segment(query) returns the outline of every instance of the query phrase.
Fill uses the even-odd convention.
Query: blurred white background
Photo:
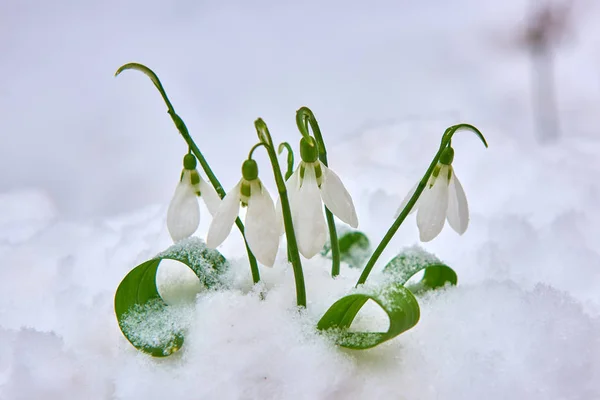
[[[534,17],[543,0],[374,0],[370,1],[180,0],[170,1],[0,0],[0,353],[0,399],[70,399],[309,398],[506,399],[583,400],[600,399],[600,208],[600,135],[600,2],[596,0],[552,0],[552,18]],[[131,70],[114,79],[116,68],[128,62],[142,62],[158,73],[172,101],[226,189],[238,182],[242,160],[257,140],[252,121],[264,117],[276,141],[288,140],[295,148],[300,137],[295,126],[295,111],[304,104],[313,110],[323,130],[332,165],[354,198],[362,231],[378,244],[406,193],[423,174],[445,128],[460,121],[475,124],[491,144],[486,151],[472,133],[455,135],[455,169],[469,198],[470,226],[462,237],[447,226],[436,240],[423,245],[458,272],[459,286],[419,300],[423,316],[417,327],[379,348],[360,353],[336,350],[312,331],[325,309],[353,286],[359,271],[343,267],[342,276],[331,282],[328,259],[304,260],[309,306],[300,319],[294,308],[293,274],[282,247],[276,268],[260,268],[268,296],[261,302],[252,287],[240,235],[235,232],[219,249],[232,264],[232,288],[199,295],[183,355],[153,363],[136,353],[121,335],[114,314],[114,292],[129,270],[172,244],[164,222],[186,149],[149,78]],[[404,247],[418,241],[414,214],[407,219],[381,257],[373,276]],[[542,141],[539,117],[554,115],[559,139]],[[258,164],[273,195],[272,180],[261,152]],[[205,209],[197,235],[204,239],[210,219]],[[549,103],[554,88],[556,113],[535,106]],[[556,35],[547,44],[539,37],[541,27]]]
[[[40,189],[51,198],[57,213],[66,218],[115,215],[171,199],[185,146],[171,122],[160,97],[149,80],[140,73],[128,71],[116,79],[112,75],[121,64],[134,61],[146,64],[159,75],[174,105],[227,189],[238,179],[240,162],[256,139],[252,121],[263,116],[278,141],[289,140],[295,145],[299,137],[294,124],[295,110],[304,105],[315,111],[331,149],[365,129],[408,121],[415,135],[436,132],[436,138],[452,122],[471,122],[483,131],[491,125],[503,133],[534,140],[530,92],[531,67],[528,53],[521,41],[531,6],[529,0],[514,0],[500,4],[496,0],[414,1],[212,1],[29,1],[5,0],[0,3],[0,193],[31,188]],[[556,50],[556,74],[562,135],[597,135],[600,95],[600,35],[594,24],[600,15],[597,1],[574,2],[565,41]]]

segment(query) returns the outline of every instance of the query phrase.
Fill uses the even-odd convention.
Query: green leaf
[[[150,78],[153,83],[157,89],[160,93],[176,125],[181,133],[181,126],[185,126],[185,125],[179,116],[175,114],[174,109],[168,97],[164,88],[157,75],[149,68],[142,64],[136,63],[130,63],[123,65],[116,71],[115,76],[116,77],[124,71],[127,70],[135,70],[139,71],[143,73]]]
[[[352,294],[344,297],[332,305],[317,324],[318,330],[327,330],[333,337],[336,343],[343,347],[354,349],[366,349],[374,347],[401,334],[415,326],[419,320],[420,310],[416,299],[413,293],[445,286],[448,282],[455,286],[457,282],[457,275],[451,268],[444,264],[436,257],[418,246],[405,249],[384,267],[384,273],[388,275],[388,284],[379,289],[372,289],[373,293],[362,293]],[[385,311],[389,319],[389,328],[387,332],[353,332],[348,330],[359,311],[369,299],[373,301]],[[424,269],[424,275],[419,283],[408,288],[404,286],[415,274]]]
[[[370,243],[369,239],[363,232],[348,230],[344,231],[345,228],[336,228],[340,234],[338,238],[338,242],[340,253],[340,260],[348,264],[352,268],[362,268],[364,265],[371,252]],[[331,252],[331,246],[329,242],[327,242],[321,254],[327,257]]]
[[[392,283],[371,293],[358,293],[345,296],[332,305],[317,324],[317,329],[327,331],[332,337],[338,346],[353,349],[366,349],[374,347],[403,333],[416,325],[420,316],[420,308],[413,294],[401,284],[392,281]],[[356,332],[348,330],[360,310],[369,300],[373,301],[385,311],[389,319],[389,328],[387,332]]]
[[[139,265],[129,272],[119,285],[115,295],[115,312],[121,331],[134,347],[142,351],[157,357],[167,356],[180,349],[183,343],[186,324],[182,316],[183,310],[179,307],[168,306],[160,296],[156,283],[156,276],[158,268],[162,260],[169,259],[179,261],[188,266],[196,275],[204,288],[213,288],[224,287],[226,283],[223,277],[228,268],[228,263],[218,251],[207,248],[202,240],[195,238],[190,238],[174,245],[154,258]]]
[[[383,272],[388,275],[392,281],[399,283],[403,285],[412,277],[421,270],[425,270],[423,277],[417,284],[409,286],[412,292],[417,293],[425,290],[434,289],[445,286],[448,283],[452,285],[457,285],[457,275],[454,270],[440,261],[437,257],[432,254],[427,252],[419,246],[415,246],[405,249],[397,256],[392,259],[385,267]]]

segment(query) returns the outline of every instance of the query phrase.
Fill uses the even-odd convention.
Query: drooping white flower
[[[196,169],[196,159],[190,153],[184,157],[184,168],[167,212],[167,227],[173,241],[176,242],[191,236],[197,229],[200,221],[200,211],[197,197],[200,196],[204,201],[211,215],[214,215],[220,203],[220,199],[214,188],[203,179],[201,177]]]
[[[307,258],[311,258],[321,251],[327,239],[327,228],[323,211],[323,203],[335,215],[341,220],[354,228],[358,228],[358,220],[352,199],[339,177],[330,169],[320,162],[317,158],[317,151],[315,146],[309,146],[303,137],[300,144],[302,160],[297,168],[286,183],[293,224],[300,253]],[[278,201],[278,213],[281,214],[281,205]]]
[[[245,163],[242,169],[244,176],[232,190],[226,195],[214,216],[207,235],[207,246],[214,249],[221,244],[229,234],[239,213],[240,206],[247,206],[247,211],[245,219],[245,235],[248,245],[260,263],[266,266],[273,267],[279,245],[279,230],[273,200],[258,177],[258,169],[254,160],[249,159]]]
[[[417,225],[419,229],[421,241],[426,242],[433,240],[442,230],[446,219],[454,230],[461,235],[466,231],[469,223],[469,215],[467,199],[462,186],[455,173],[451,164],[453,157],[453,150],[449,148],[448,155],[440,157],[443,162],[438,163],[425,188],[410,212],[417,211]],[[418,184],[411,189],[398,210],[397,215],[399,215],[417,189]]]

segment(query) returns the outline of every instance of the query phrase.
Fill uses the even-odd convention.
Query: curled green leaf
[[[417,283],[408,287],[415,293],[420,292],[425,290],[434,289],[445,286],[446,284],[457,285],[457,275],[453,269],[446,265],[435,256],[427,252],[419,246],[414,246],[405,249],[385,266],[383,272],[389,276],[392,281],[404,285],[416,274],[420,271],[424,270],[423,278]]]
[[[418,323],[420,316],[420,308],[413,294],[401,284],[393,282],[388,285],[371,293],[357,293],[346,296],[337,301],[330,307],[317,324],[318,329],[327,332],[339,346],[351,349],[369,349],[389,340],[410,329]],[[356,332],[349,329],[359,311],[371,299],[384,310],[389,319],[389,327],[387,332]]]
[[[119,326],[123,334],[130,342],[137,349],[156,357],[162,357],[170,355],[180,349],[183,344],[186,325],[177,314],[181,312],[181,308],[169,307],[159,294],[156,282],[156,274],[162,260],[170,259],[178,261],[189,267],[196,275],[204,288],[218,288],[226,285],[223,276],[228,268],[228,263],[218,251],[207,248],[202,240],[195,238],[190,238],[174,245],[154,258],[139,265],[129,272],[119,285],[115,295],[114,307]]]
[[[337,228],[340,232],[338,240],[340,256],[341,261],[345,262],[352,268],[362,268],[364,265],[371,252],[370,242],[367,236],[361,231],[345,230],[342,228]],[[328,242],[321,253],[322,255],[327,256],[331,254],[331,247],[329,242]]]

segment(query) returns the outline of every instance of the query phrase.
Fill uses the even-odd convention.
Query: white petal
[[[398,217],[404,209],[412,196],[415,192],[418,186],[417,182],[411,189],[408,193],[403,200],[394,217],[394,218],[398,218]],[[423,196],[424,192],[423,191],[411,209],[409,213],[410,214],[411,214],[417,210],[421,199]]]
[[[293,208],[293,204],[297,198],[299,191],[299,166],[286,182],[286,189],[289,203],[291,208]],[[279,234],[281,235],[285,232],[284,225],[282,210],[281,200],[279,194],[277,197],[276,209],[276,213],[278,222],[279,230]]]
[[[198,227],[200,219],[200,215],[199,206],[196,195],[192,186],[187,179],[183,179],[177,186],[173,197],[170,203],[167,214],[167,227],[174,242],[181,240],[190,236],[195,232]]]
[[[252,182],[251,195],[248,202],[248,208],[245,221],[245,235],[249,246],[259,262],[265,266],[272,267],[274,263],[279,245],[279,228],[276,214],[273,202],[267,190],[256,182]]]
[[[351,197],[338,176],[334,172],[324,165],[321,164],[324,179],[321,185],[321,196],[324,203],[330,211],[344,222],[348,224],[353,228],[358,228],[358,220],[354,205]]]
[[[288,194],[289,203],[293,203],[298,196],[300,188],[300,167],[298,167],[286,182],[286,187]]]
[[[207,237],[207,246],[211,248],[215,248],[223,242],[229,234],[232,228],[232,226],[238,215],[240,204],[240,192],[241,180],[223,199],[210,225]]]
[[[281,236],[284,232],[284,225],[283,218],[281,201],[279,196],[278,196],[275,209],[276,213],[276,217],[278,230],[278,234]]]
[[[420,240],[424,242],[432,241],[441,231],[444,225],[448,203],[448,189],[447,170],[443,166],[440,172],[432,187],[425,189],[421,196],[421,202],[417,214],[417,223],[420,233]]]
[[[316,180],[314,172],[314,167],[306,165],[303,181],[299,191],[295,196],[289,196],[294,199],[290,201],[292,210],[292,214],[294,229],[300,253],[307,258],[311,258],[321,251],[327,239],[327,232],[320,193]]]
[[[212,185],[200,177],[199,188],[200,186],[201,197],[204,201],[208,209],[213,217],[216,213],[221,203],[221,199]]]
[[[447,214],[447,218],[450,225],[456,232],[462,235],[467,229],[469,222],[469,213],[467,199],[461,184],[453,171],[449,184],[449,196]]]

